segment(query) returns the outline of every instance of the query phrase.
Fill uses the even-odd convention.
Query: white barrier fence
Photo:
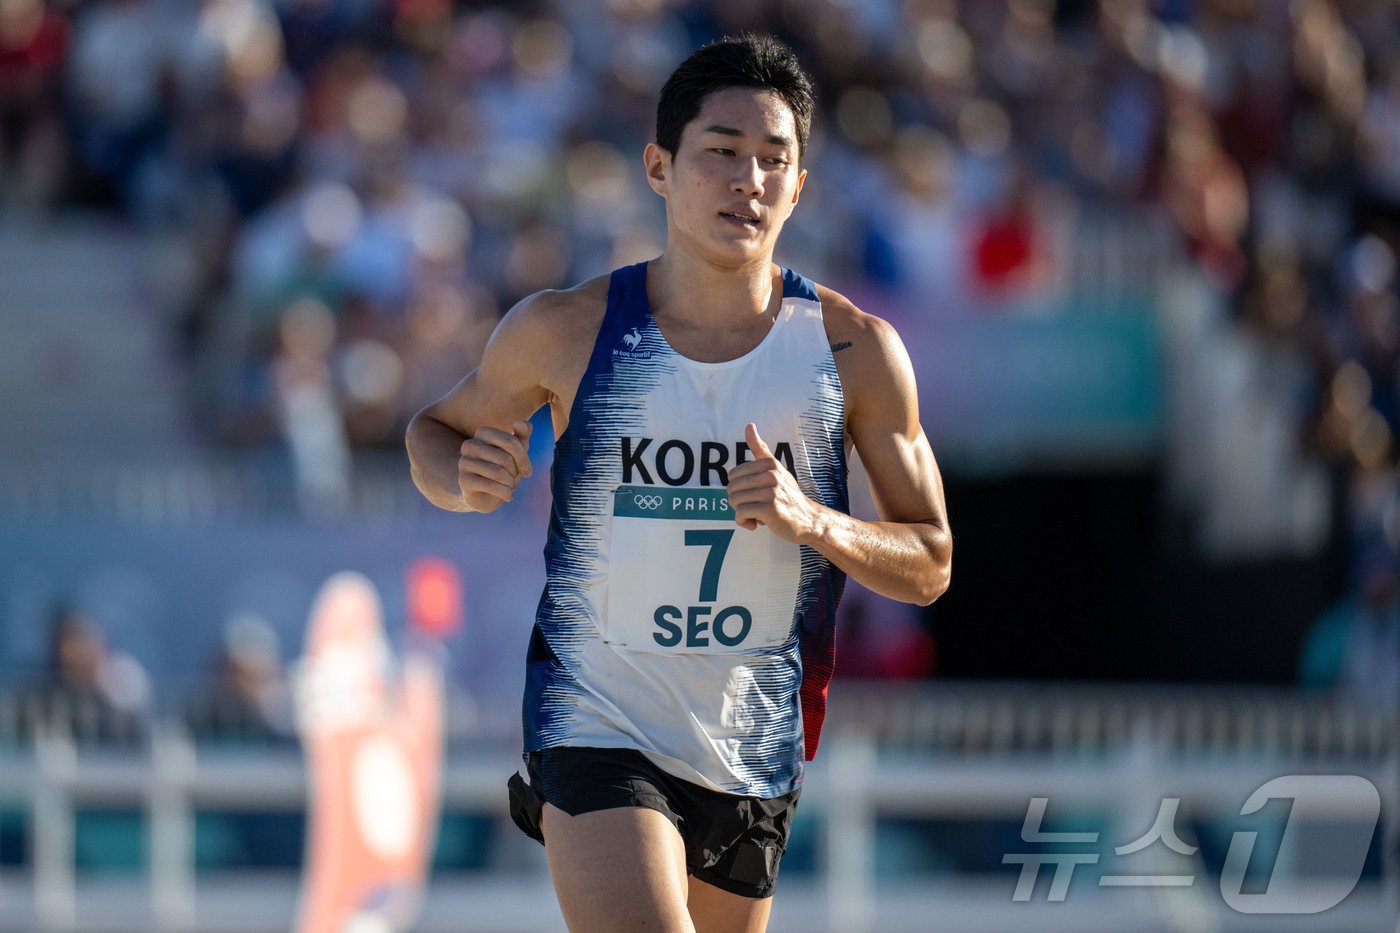
[[[1216,703],[1216,714],[1193,715],[1194,701],[1111,702],[1064,691],[1033,701],[1027,693],[880,690],[850,690],[810,772],[798,817],[816,824],[816,874],[785,877],[774,912],[773,930],[1001,930],[1028,925],[1050,930],[1394,930],[1400,903],[1400,743],[1394,716],[1303,703],[1291,710],[1261,696]],[[306,802],[305,771],[294,750],[205,750],[174,727],[159,729],[144,750],[121,752],[78,746],[64,735],[47,734],[0,761],[0,805],[22,806],[30,821],[28,860],[21,869],[0,876],[0,930],[271,930],[288,928],[294,915],[297,879],[289,872],[195,875],[194,830],[196,811],[302,812]],[[1246,797],[1274,778],[1301,774],[1357,775],[1381,794],[1382,879],[1365,879],[1337,906],[1318,915],[1247,914],[1231,909],[1198,858],[1158,857],[1147,866],[1160,874],[1185,869],[1193,881],[1115,889],[1103,880],[1103,868],[1143,868],[1124,858],[1073,879],[1062,901],[1047,893],[1057,861],[1046,860],[1030,897],[1017,899],[1015,874],[930,876],[889,880],[876,877],[878,818],[1025,820],[1035,797],[1067,826],[1086,811],[1111,814],[1105,836],[1117,844],[1140,838],[1168,797],[1201,820],[1238,817]],[[421,930],[560,930],[540,847],[511,830],[500,833],[488,870],[435,876],[424,907]],[[123,808],[144,814],[147,871],[124,880],[86,877],[75,870],[75,825],[78,808]],[[446,810],[481,812],[508,824],[503,780],[518,760],[508,747],[467,743],[450,754],[443,783]],[[1267,889],[1306,893],[1327,880],[1328,828],[1320,824],[1302,850],[1278,854]],[[1319,802],[1327,824],[1375,819],[1344,795]],[[1005,861],[1053,851],[1026,840]]]

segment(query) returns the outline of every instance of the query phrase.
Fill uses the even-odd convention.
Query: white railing
[[[1241,740],[1249,703],[1239,696],[1208,720],[1235,738],[1220,741],[1163,723],[1189,721],[1166,704],[1131,706],[1121,722],[1103,696],[1075,699],[1073,691],[1059,691],[1059,700],[1007,703],[986,691],[946,691],[944,710],[960,710],[961,729],[927,718],[908,699],[919,696],[935,706],[940,690],[923,690],[889,693],[884,709],[907,711],[865,724],[851,714],[870,708],[854,689],[809,772],[799,818],[816,823],[817,874],[809,880],[794,874],[781,885],[772,930],[932,930],[931,913],[941,912],[940,929],[1120,929],[1123,909],[1143,920],[1134,929],[1180,928],[1181,916],[1190,916],[1192,930],[1277,930],[1285,918],[1234,914],[1205,876],[1185,890],[1109,891],[1085,878],[1062,903],[1047,903],[1045,894],[1017,903],[1011,876],[956,876],[886,884],[876,878],[876,820],[881,817],[1025,819],[1031,798],[1048,798],[1052,814],[1107,812],[1115,844],[1140,837],[1165,797],[1179,798],[1183,812],[1222,818],[1238,816],[1244,798],[1267,781],[1286,774],[1354,774],[1372,782],[1382,795],[1383,883],[1365,882],[1327,916],[1335,929],[1393,928],[1400,899],[1400,743],[1394,714],[1382,714],[1379,745],[1369,717],[1340,711],[1326,724],[1316,715],[1319,704],[1284,712],[1279,735],[1296,737],[1301,744],[1264,746]],[[0,801],[27,809],[31,825],[29,858],[24,871],[0,880],[0,929],[267,930],[288,928],[294,909],[296,879],[289,874],[195,877],[193,817],[198,809],[302,812],[306,803],[305,772],[294,750],[204,751],[175,728],[158,729],[145,751],[118,753],[79,747],[62,735],[47,734],[0,763]],[[443,786],[445,809],[492,814],[504,827],[489,871],[433,879],[420,929],[559,929],[541,850],[508,827],[503,780],[519,761],[508,747],[466,744],[449,755]],[[145,818],[148,868],[143,877],[117,882],[80,878],[73,865],[76,809],[94,806],[141,810]],[[1047,746],[1024,724],[1053,711],[1057,702],[1099,711]],[[1308,866],[1279,863],[1273,874],[1306,888]],[[1365,818],[1338,801],[1337,822]],[[1256,703],[1256,720],[1275,704]],[[1023,739],[986,742],[992,733]]]

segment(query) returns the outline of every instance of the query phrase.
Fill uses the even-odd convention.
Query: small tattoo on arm
[[[835,353],[848,348],[853,345],[851,341],[844,341],[839,343],[830,345],[830,349],[832,353]]]

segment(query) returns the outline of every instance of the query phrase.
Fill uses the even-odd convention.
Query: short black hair
[[[791,48],[772,36],[746,33],[736,37],[724,37],[697,50],[678,66],[663,86],[657,108],[656,144],[675,155],[684,127],[697,116],[706,97],[714,92],[733,87],[751,87],[771,90],[782,98],[792,112],[796,126],[799,160],[805,155],[815,103],[814,83],[801,66]]]

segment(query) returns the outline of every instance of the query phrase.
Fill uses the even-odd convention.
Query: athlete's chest
[[[844,429],[845,410],[840,363],[831,353],[819,305],[786,301],[774,318],[730,327],[699,327],[660,321],[648,311],[610,312],[593,340],[573,344],[548,387],[556,437],[562,436],[579,413],[577,404],[582,399],[598,415],[600,404],[634,425],[639,417],[652,432],[727,443],[743,437],[743,425],[751,420],[760,426],[789,422],[796,413],[815,410],[821,421],[835,420]],[[731,423],[740,416],[737,433]]]
[[[719,365],[742,359],[760,347],[773,329],[773,320],[770,315],[741,325],[700,327],[653,319],[651,323],[668,348],[684,359],[702,364]]]

